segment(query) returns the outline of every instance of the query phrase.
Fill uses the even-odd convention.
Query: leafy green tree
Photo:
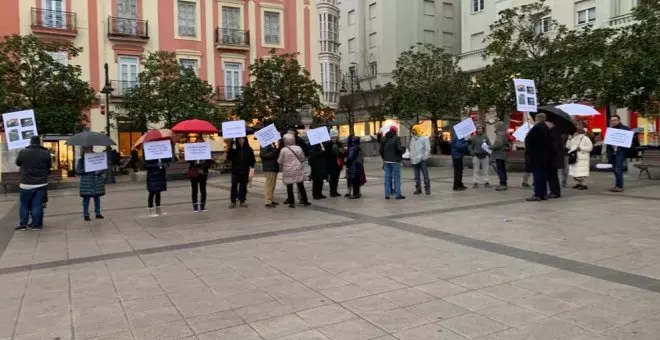
[[[34,110],[40,134],[51,133],[63,134],[79,132],[87,125],[87,117],[81,112],[93,104],[95,97],[95,92],[87,82],[81,80],[81,67],[76,65],[65,65],[53,59],[47,52],[67,52],[70,57],[77,57],[83,49],[69,45],[55,42],[47,43],[32,35],[23,36],[13,35],[4,37],[0,43],[0,77],[2,81],[0,85],[0,112],[5,112],[29,109]]]
[[[139,81],[137,86],[126,91],[123,95],[123,101],[121,105],[123,109],[122,119],[141,129],[146,129],[149,123],[157,123],[164,122],[166,127],[170,128],[178,122],[187,119],[201,119],[219,123],[224,115],[213,102],[213,89],[211,85],[197,77],[193,71],[179,64],[174,52],[158,51],[149,54],[144,60],[143,68],[138,77]]]
[[[320,94],[322,90],[321,85],[311,78],[309,72],[301,66],[297,59],[297,54],[286,54],[278,55],[272,49],[268,58],[259,58],[249,66],[251,81],[244,87],[241,100],[236,108],[236,112],[240,119],[248,121],[255,121],[264,125],[275,123],[279,129],[291,124],[298,124],[299,116],[298,111],[309,106],[313,111],[321,108]]]

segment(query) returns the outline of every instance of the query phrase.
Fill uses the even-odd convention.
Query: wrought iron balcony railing
[[[108,17],[108,35],[112,37],[123,37],[132,38],[149,39],[148,21],[135,19],[115,17]]]
[[[77,18],[76,13],[72,12],[51,10],[36,8],[32,8],[31,14],[31,24],[33,29],[38,28],[53,30],[60,30],[70,32],[77,32]]]
[[[229,46],[240,46],[244,47],[249,46],[250,40],[249,31],[235,29],[221,28],[216,28],[216,43],[220,45]]]

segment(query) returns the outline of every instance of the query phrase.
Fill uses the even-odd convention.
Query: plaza
[[[0,196],[0,310],[0,340],[54,339],[139,340],[151,339],[406,340],[420,339],[541,340],[559,339],[606,340],[658,340],[660,329],[660,211],[654,209],[660,200],[659,181],[637,180],[637,171],[626,174],[626,192],[617,195],[607,192],[613,181],[610,173],[591,173],[588,192],[565,189],[564,198],[537,203],[523,202],[531,193],[520,186],[522,174],[511,174],[509,192],[482,188],[452,193],[450,168],[431,168],[432,195],[413,196],[412,169],[403,169],[405,201],[383,200],[383,176],[379,159],[369,159],[366,166],[367,178],[362,200],[330,199],[315,201],[309,208],[263,208],[263,178],[256,177],[248,193],[249,208],[229,210],[229,178],[222,176],[209,179],[209,212],[192,214],[188,181],[170,182],[163,201],[167,216],[148,218],[144,184],[125,183],[110,186],[102,201],[105,220],[82,221],[78,189],[51,191],[44,231],[13,232],[17,216],[17,195]],[[278,183],[276,198],[284,200],[284,188]],[[467,170],[464,182],[471,184]]]

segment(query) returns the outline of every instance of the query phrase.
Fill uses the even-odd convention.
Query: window
[[[278,45],[281,43],[280,30],[280,13],[276,12],[264,11],[264,39],[266,44],[274,45]]]
[[[369,36],[369,47],[372,48],[376,47],[377,43],[376,38],[376,33],[371,33]]]
[[[46,52],[47,54],[51,56],[54,61],[64,65],[68,65],[68,53],[66,52]]]
[[[451,3],[443,3],[443,14],[445,18],[454,18],[455,14],[454,9],[454,5]]]
[[[355,10],[350,10],[348,13],[347,17],[348,21],[348,25],[350,26],[354,24],[355,24]]]
[[[483,44],[484,36],[484,32],[477,32],[479,33],[472,34],[470,38],[470,50],[472,51],[477,50],[482,48]]]
[[[374,76],[378,74],[377,63],[378,62],[370,62],[369,65],[369,75]]]
[[[550,17],[547,17],[543,18],[535,24],[535,30],[537,34],[543,34],[549,32],[551,27],[551,19]]]
[[[319,18],[321,41],[321,52],[338,53],[339,29],[339,19],[337,16],[327,13],[319,13]]]
[[[371,4],[370,4],[368,8],[369,17],[370,19],[374,19],[376,16],[376,4],[375,2]]]
[[[593,22],[596,20],[596,7],[591,7],[577,12],[577,24],[580,25]]]
[[[434,0],[424,0],[424,15],[431,16],[435,16],[436,12],[436,9]]]
[[[181,66],[185,67],[183,68],[188,68],[192,70],[196,74],[194,75],[198,75],[199,69],[198,60],[196,59],[180,59],[179,61]]]
[[[137,19],[137,0],[117,0],[117,15],[119,18],[130,19]]]
[[[222,27],[226,29],[231,29],[240,30],[241,26],[240,21],[240,8],[236,7],[232,7],[222,6]]]
[[[434,43],[435,41],[435,30],[424,30],[424,34],[423,41],[425,43]]]
[[[193,2],[178,0],[178,35],[184,37],[196,37],[196,4]]]
[[[472,12],[474,13],[479,12],[484,10],[484,4],[485,0],[471,0],[472,2]]]
[[[225,98],[228,100],[236,100],[241,96],[242,92],[242,84],[241,63],[226,62],[224,63],[225,81]]]
[[[43,5],[42,24],[44,27],[57,28],[66,28],[66,20],[64,11],[65,9],[65,4],[64,0],[43,0]]]
[[[138,82],[139,66],[139,59],[136,57],[119,57],[119,94],[123,94],[127,90],[136,87]]]
[[[348,49],[349,53],[355,53],[355,38],[352,38],[348,40]]]

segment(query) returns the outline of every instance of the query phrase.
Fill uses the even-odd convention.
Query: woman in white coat
[[[589,137],[585,133],[585,129],[582,123],[577,122],[577,131],[573,136],[569,138],[566,144],[569,155],[575,151],[577,155],[575,163],[569,165],[569,174],[578,183],[572,188],[580,190],[585,190],[588,188],[585,184],[586,179],[589,175],[590,169],[590,155],[593,148],[593,144]]]

